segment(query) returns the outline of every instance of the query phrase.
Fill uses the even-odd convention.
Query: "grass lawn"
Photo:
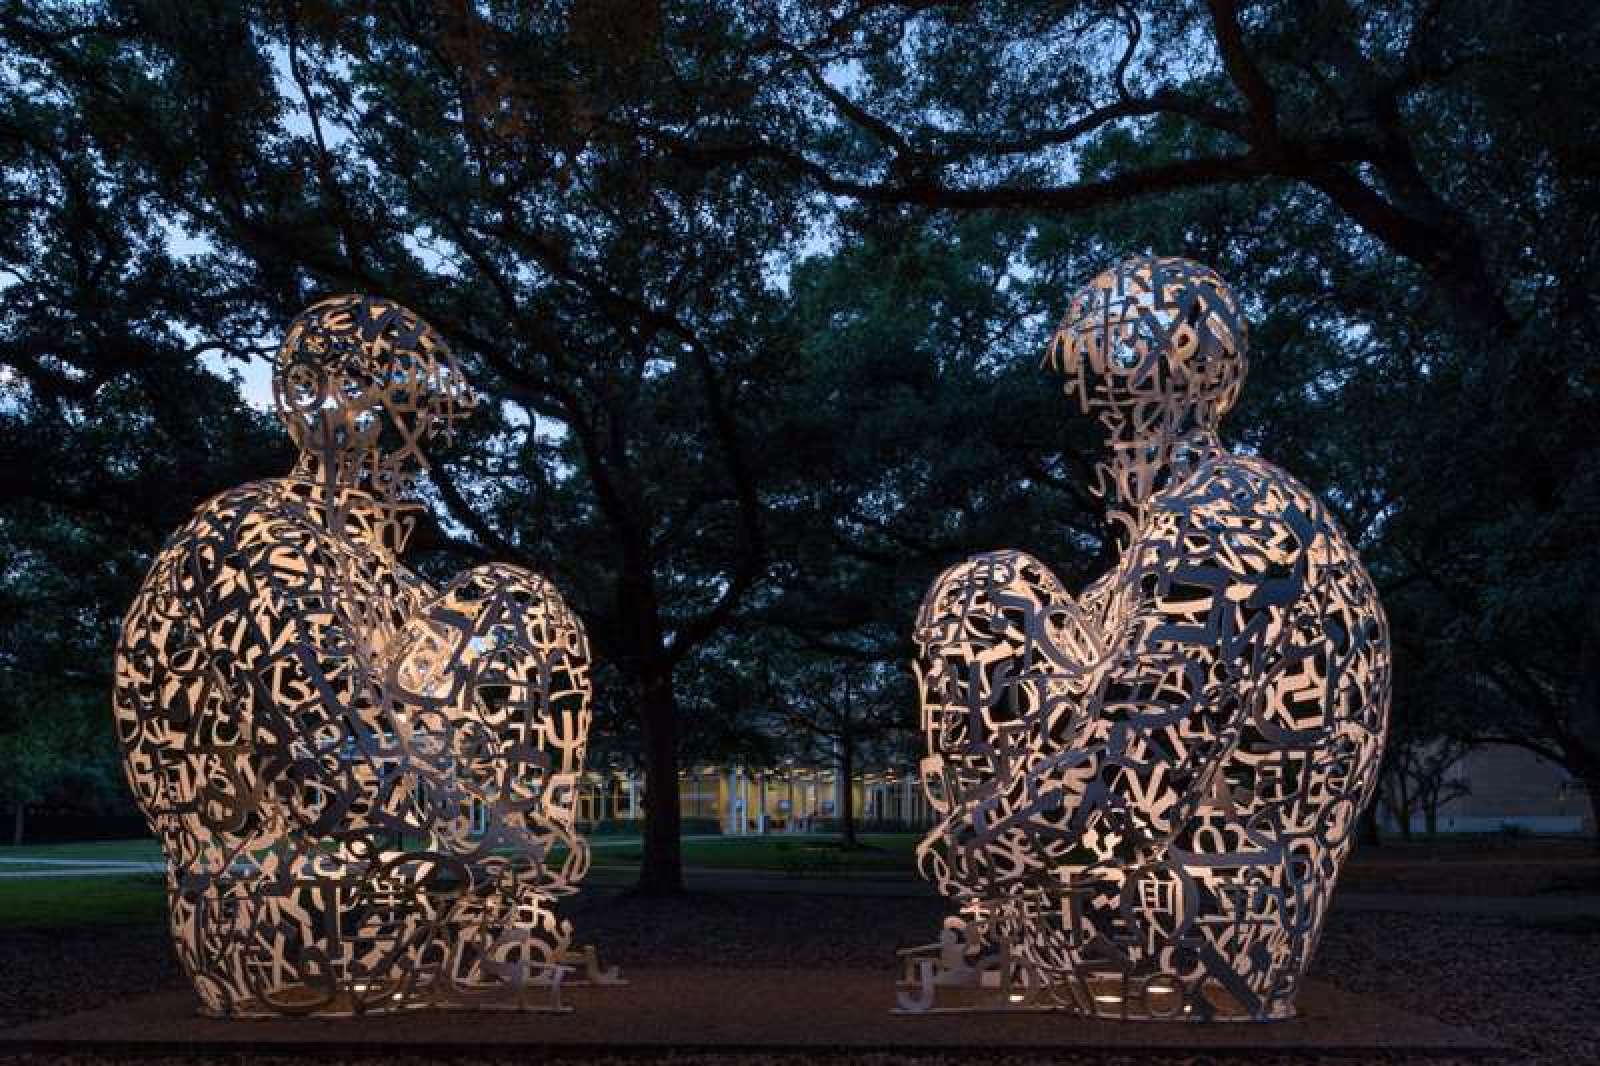
[[[885,872],[914,873],[914,850],[919,834],[865,834],[859,837],[865,848],[848,852],[839,851],[837,836],[814,834],[756,836],[686,839],[682,843],[685,865],[712,868],[730,868],[796,872]],[[16,860],[45,859],[136,861],[161,862],[162,855],[154,839],[12,847],[0,847],[0,859]],[[594,864],[608,866],[636,866],[641,861],[642,843],[636,838],[598,837],[590,837]],[[0,865],[0,873],[46,867],[7,863]]]
[[[684,864],[693,867],[779,871],[799,874],[850,873],[895,873],[915,876],[914,848],[921,837],[916,834],[867,834],[860,837],[863,849],[841,852],[836,835],[779,835],[693,839],[682,841]],[[642,859],[642,844],[631,842],[625,845],[595,848],[592,853],[595,866],[636,866]]]
[[[0,927],[64,927],[95,923],[160,925],[165,919],[165,891],[163,879],[156,875],[129,875],[62,878],[32,878],[0,880]]]
[[[6,846],[0,847],[0,859],[43,859],[135,861],[162,862],[162,853],[155,839],[145,839],[41,845]]]
[[[0,931],[7,927],[64,927],[92,923],[160,925],[165,916],[163,879],[151,873],[106,876],[27,878],[0,878]],[[693,867],[761,870],[803,875],[853,873],[914,874],[915,834],[862,835],[863,849],[841,852],[837,837],[821,835],[781,835],[695,839],[683,841],[685,864]],[[162,853],[152,839],[0,848],[0,858],[159,861]],[[640,863],[642,846],[636,839],[610,839],[592,852],[595,866],[628,869]],[[35,863],[0,864],[0,873],[51,869]]]

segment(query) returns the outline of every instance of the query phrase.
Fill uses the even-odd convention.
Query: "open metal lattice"
[[[590,655],[583,626],[546,579],[509,565],[479,565],[438,590],[397,561],[418,509],[412,498],[426,440],[449,431],[477,402],[443,340],[414,314],[386,300],[347,295],[320,302],[295,319],[277,357],[274,386],[278,410],[300,452],[290,476],[243,485],[207,501],[161,550],[125,619],[117,654],[114,711],[129,782],[168,858],[170,921],[177,949],[207,1012],[221,1015],[348,1014],[424,1006],[561,1010],[561,987],[572,980],[615,981],[554,910],[588,868],[588,846],[574,827],[574,802],[590,721]]]
[[[1272,463],[1227,451],[1216,434],[1246,375],[1246,328],[1232,294],[1213,270],[1182,259],[1142,257],[1103,272],[1077,294],[1045,357],[1084,412],[1098,420],[1108,449],[1097,479],[1122,551],[1115,567],[1074,598],[1042,562],[1020,551],[998,551],[971,558],[942,574],[923,602],[914,631],[925,737],[924,784],[941,820],[918,849],[921,870],[960,907],[932,946],[906,951],[900,1009],[1058,1009],[1116,1019],[1274,1019],[1290,1017],[1359,815],[1375,790],[1390,703],[1390,647],[1384,612],[1357,553],[1319,499]]]

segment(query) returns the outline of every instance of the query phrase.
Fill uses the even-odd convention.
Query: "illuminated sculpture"
[[[914,634],[925,737],[924,784],[941,819],[919,848],[919,866],[962,911],[947,921],[939,944],[907,951],[901,1010],[935,1010],[940,993],[966,1007],[1054,1008],[1106,1018],[1271,1019],[1290,1017],[1359,814],[1376,788],[1389,704],[1390,650],[1385,617],[1361,560],[1321,501],[1287,474],[1261,459],[1231,453],[1218,441],[1217,426],[1238,395],[1246,369],[1246,327],[1228,288],[1210,269],[1178,258],[1137,258],[1101,274],[1076,295],[1045,356],[1084,411],[1098,419],[1108,451],[1097,477],[1121,550],[1117,565],[1074,599],[1043,563],[1019,551],[999,551],[969,559],[941,575],[922,605]]]
[[[573,959],[570,925],[552,909],[587,870],[588,845],[573,827],[573,802],[589,725],[590,659],[584,628],[545,579],[506,564],[474,567],[439,591],[397,561],[419,507],[411,500],[425,440],[449,431],[477,402],[443,340],[411,311],[371,297],[342,296],[320,302],[295,319],[277,357],[273,394],[300,457],[288,477],[243,485],[207,501],[161,550],[125,619],[116,659],[115,716],[132,790],[167,855],[171,932],[206,1013],[231,1016],[340,1015],[415,1007],[560,1008],[560,987]],[[610,980],[585,948],[591,978]]]

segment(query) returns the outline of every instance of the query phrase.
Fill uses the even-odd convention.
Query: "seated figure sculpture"
[[[1115,566],[1074,598],[1043,563],[1020,551],[998,551],[971,558],[941,575],[922,604],[914,633],[925,739],[924,784],[940,820],[918,849],[921,870],[960,907],[936,945],[908,951],[901,1010],[933,1010],[940,995],[964,1008],[1055,1009],[1114,1019],[1278,1019],[1290,1017],[1357,821],[1376,788],[1389,704],[1390,649],[1384,612],[1359,557],[1322,502],[1280,468],[1224,448],[1217,429],[1238,395],[1246,371],[1246,327],[1231,293],[1214,271],[1188,260],[1135,258],[1097,276],[1076,295],[1045,356],[1083,412],[1097,418],[1107,450],[1096,474],[1120,553]]]
[[[300,455],[288,477],[247,484],[209,499],[160,551],[124,622],[116,657],[114,712],[131,788],[167,856],[170,930],[206,1013],[223,1016],[344,1015],[420,1007],[561,1009],[561,981],[573,968],[572,927],[553,908],[586,872],[588,850],[572,819],[589,723],[590,659],[584,627],[547,580],[511,565],[479,565],[438,590],[398,561],[419,509],[413,494],[426,440],[450,430],[477,403],[444,341],[412,312],[380,298],[341,296],[319,302],[296,318],[276,358],[274,400]],[[585,950],[590,978],[612,980]]]

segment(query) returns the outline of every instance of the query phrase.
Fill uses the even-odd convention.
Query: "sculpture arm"
[[[1026,840],[1000,826],[1021,813],[1013,789],[1042,755],[1036,733],[1054,737],[1057,750],[1070,751],[1086,723],[1083,696],[1094,664],[1103,656],[1099,630],[1045,565],[1023,552],[996,551],[972,558],[946,571],[933,585],[919,612],[914,637],[918,652],[915,666],[927,752],[922,768],[923,785],[940,820],[919,849],[919,867],[943,892],[954,895],[970,892],[973,885],[1013,875],[1025,866]],[[1021,809],[1037,804],[1039,796],[1022,798]]]
[[[1238,466],[1206,469],[1160,502],[1133,551],[1138,554],[1110,599],[1127,605],[1124,617],[1107,619],[1113,630],[1085,694],[1088,725],[1077,741],[1088,760],[1068,779],[1069,834],[1102,855],[1148,852],[1170,840],[1214,790],[1217,772],[1237,744],[1264,687],[1279,673],[1290,636],[1289,613],[1306,586],[1307,550],[1315,533],[1314,521],[1267,476]]]
[[[1264,474],[1233,466],[1208,469],[1164,497],[1151,515],[1127,565],[1103,589],[1106,615],[1099,621],[1081,608],[1038,561],[1015,551],[977,556],[943,574],[923,604],[915,630],[925,738],[924,783],[940,821],[918,850],[921,870],[947,894],[1001,894],[1044,868],[1158,848],[1171,838],[1210,792],[1217,768],[1236,744],[1258,693],[1278,672],[1288,634],[1288,612],[1304,587],[1306,548],[1314,534],[1313,521]]]

